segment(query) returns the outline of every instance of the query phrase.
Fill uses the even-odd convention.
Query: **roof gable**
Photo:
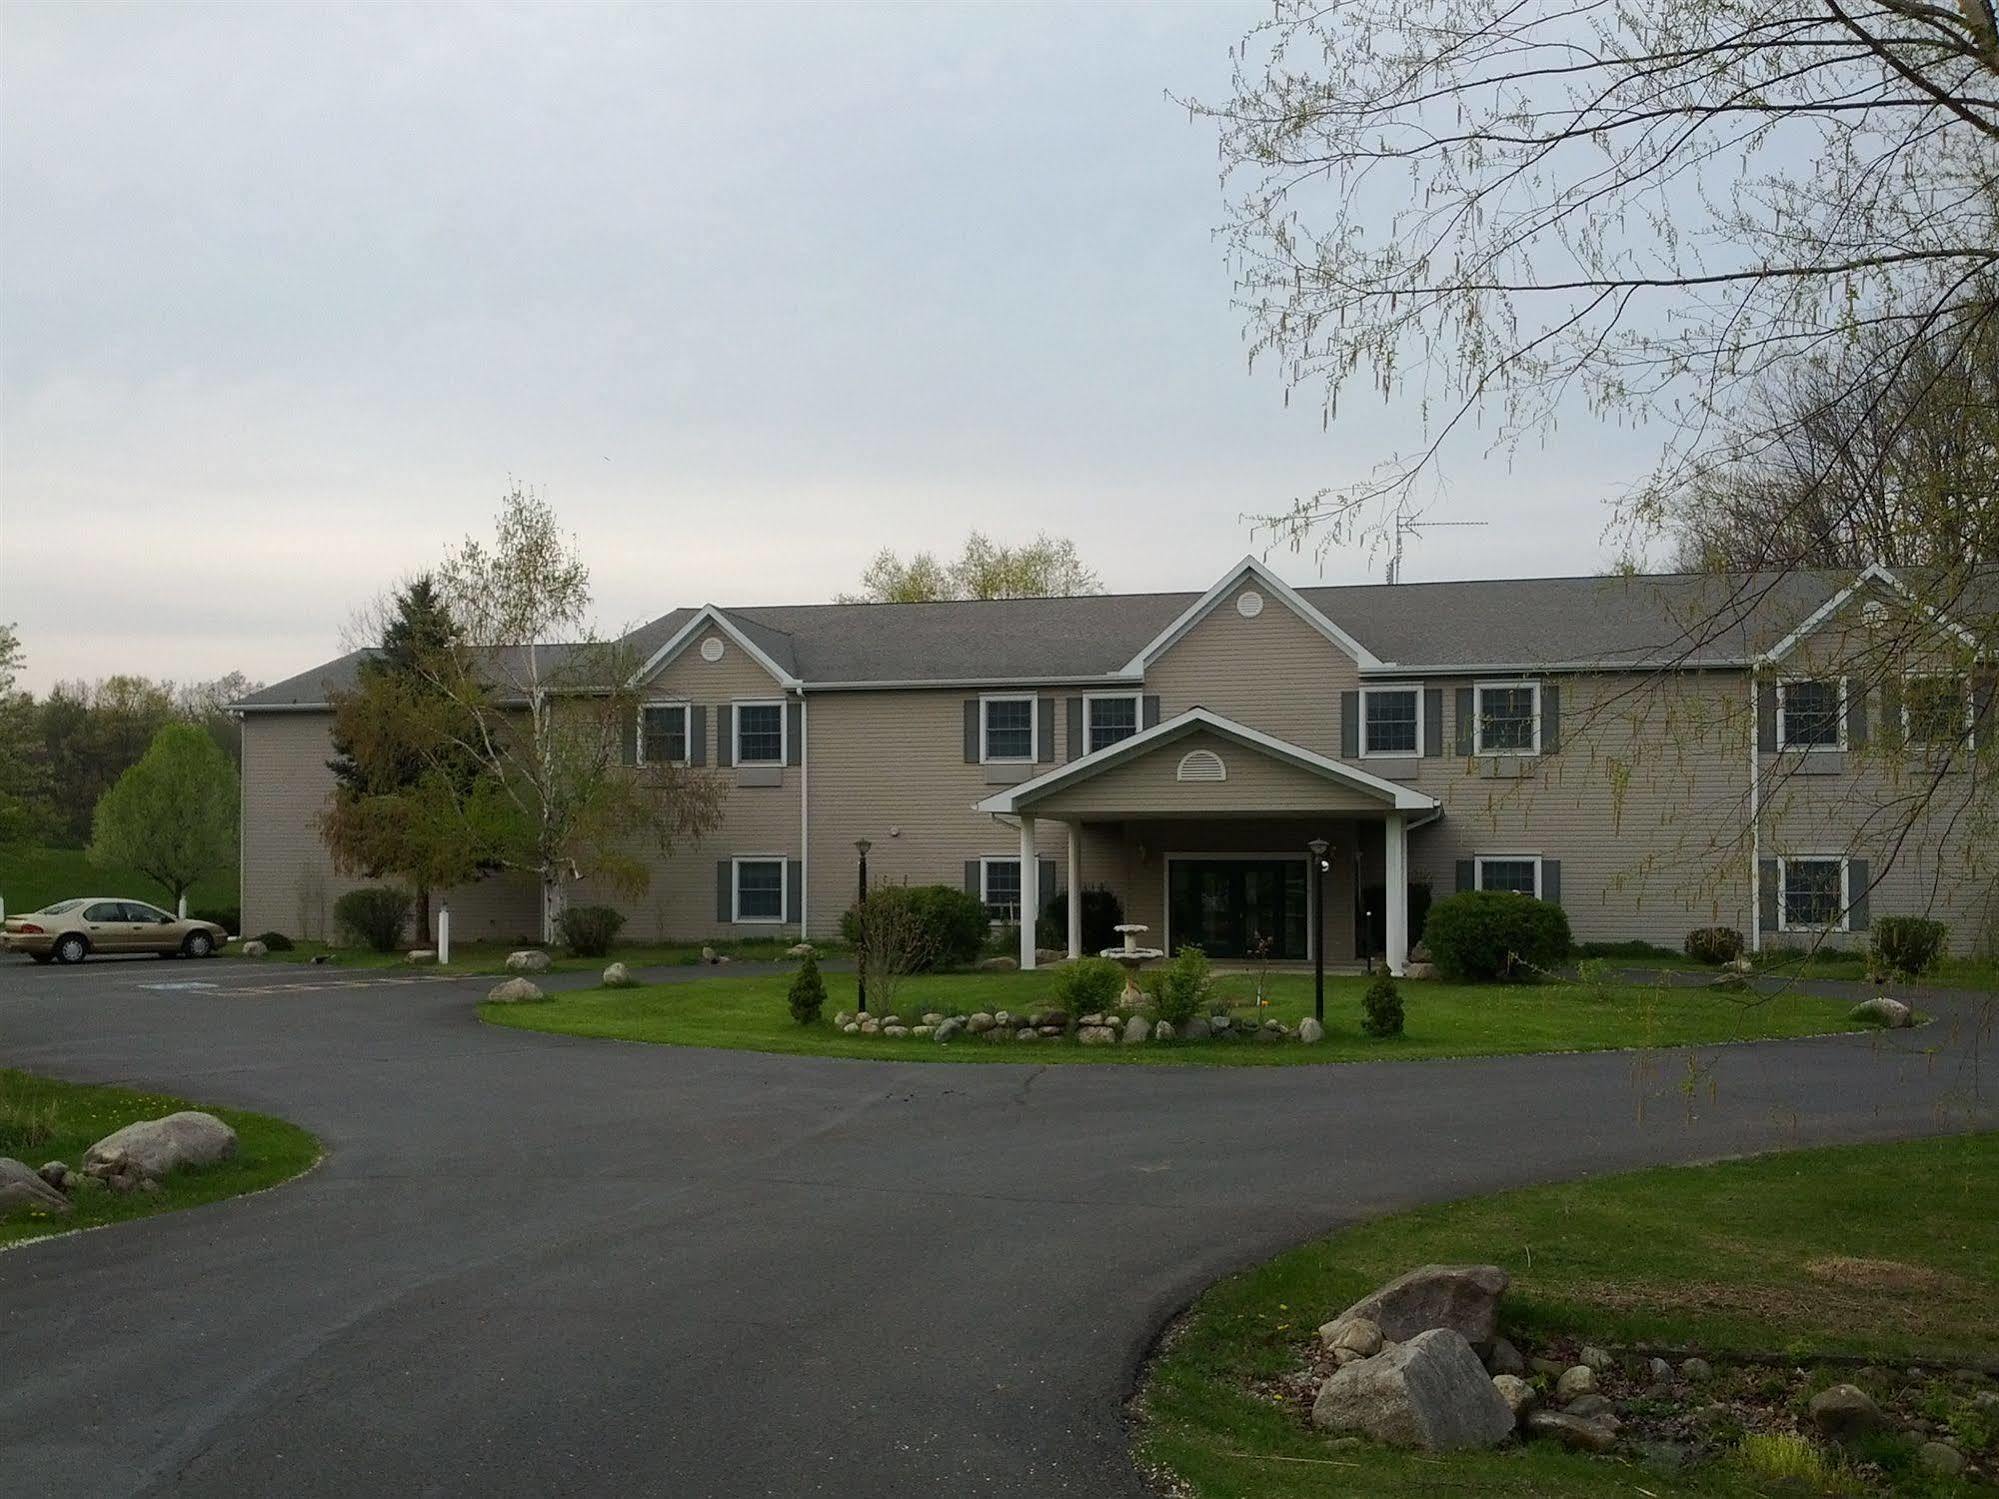
[[[1853,599],[1866,591],[1877,589],[1894,594],[1904,603],[1923,615],[1930,623],[1954,636],[1963,644],[1975,648],[1978,642],[1973,633],[1921,599],[1885,564],[1873,563],[1831,596],[1794,629],[1759,657],[1758,665],[1775,664],[1788,656],[1810,636],[1834,620]]]
[[[744,628],[713,604],[702,606],[644,661],[632,677],[632,686],[641,685],[671,663],[706,625],[723,633],[785,689],[796,689],[802,685],[795,672],[779,662],[774,652],[789,654],[788,643],[777,633],[761,627]]]
[[[1225,599],[1233,595],[1242,584],[1251,580],[1364,668],[1379,667],[1383,664],[1375,655],[1251,555],[1242,560],[1146,644],[1124,667],[1125,674],[1141,675],[1150,663],[1170,649]]]

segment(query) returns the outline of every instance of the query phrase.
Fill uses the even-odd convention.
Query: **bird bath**
[[[1137,974],[1145,963],[1163,956],[1161,949],[1140,947],[1136,938],[1150,930],[1148,926],[1136,924],[1120,924],[1113,929],[1123,936],[1123,946],[1103,949],[1100,955],[1118,962],[1126,971],[1126,986],[1119,1005],[1126,1009],[1138,1009],[1146,1003],[1146,996],[1138,986]]]

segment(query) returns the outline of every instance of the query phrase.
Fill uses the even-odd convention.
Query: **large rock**
[[[814,956],[817,951],[812,944],[805,942],[800,942],[788,948],[785,955],[789,958],[798,959]]]
[[[1524,1376],[1528,1373],[1525,1361],[1515,1346],[1507,1339],[1499,1338],[1494,1343],[1486,1359],[1486,1367],[1494,1375]]]
[[[1102,1025],[1085,1025],[1078,1029],[1078,1040],[1081,1045],[1090,1046],[1098,1046],[1114,1044],[1119,1032],[1113,1027]]]
[[[202,1111],[181,1111],[159,1119],[135,1122],[101,1139],[87,1151],[83,1165],[84,1172],[107,1180],[121,1175],[156,1181],[181,1167],[197,1167],[215,1164],[234,1156],[237,1146],[236,1132],[213,1115]]]
[[[1498,1302],[1510,1282],[1506,1271],[1493,1265],[1429,1265],[1419,1266],[1353,1304],[1341,1314],[1342,1318],[1361,1317],[1374,1322],[1388,1341],[1400,1343],[1428,1329],[1449,1328],[1482,1352],[1491,1347],[1495,1334]]]
[[[1525,1379],[1514,1375],[1502,1373],[1491,1376],[1494,1386],[1515,1416],[1516,1422],[1523,1419],[1535,1407],[1538,1398],[1534,1387]]]
[[[1325,1034],[1323,1024],[1313,1017],[1306,1017],[1300,1022],[1296,1034],[1297,1039],[1304,1044],[1317,1044],[1323,1040]]]
[[[17,1159],[0,1156],[0,1217],[18,1209],[35,1209],[47,1212],[66,1213],[72,1211],[72,1205],[66,1196],[48,1183],[40,1174]]]
[[[1182,1038],[1191,1041],[1208,1040],[1213,1030],[1206,1016],[1196,1015],[1188,1020],[1182,1030]]]
[[[437,951],[433,949],[414,949],[407,952],[405,962],[410,966],[427,966],[437,963]]]
[[[1152,1034],[1152,1028],[1142,1014],[1134,1014],[1127,1019],[1124,1026],[1123,1038],[1124,1044],[1139,1044],[1148,1040]]]
[[[551,965],[551,959],[546,952],[538,950],[524,950],[511,953],[506,960],[505,966],[509,971],[517,973],[538,973],[547,971]]]
[[[1362,1358],[1372,1357],[1380,1351],[1383,1345],[1383,1338],[1379,1326],[1367,1318],[1345,1317],[1323,1325],[1318,1330],[1321,1343],[1330,1352],[1350,1351]]]
[[[1516,1417],[1466,1340],[1451,1328],[1435,1328],[1338,1370],[1321,1387],[1312,1410],[1313,1425],[1337,1433],[1355,1433],[1385,1443],[1435,1452],[1488,1447],[1503,1441],[1514,1429]]]
[[[989,972],[1008,972],[1017,970],[1019,964],[1015,958],[1003,956],[985,958],[976,965],[978,971]]]
[[[607,966],[602,975],[602,986],[608,988],[622,988],[634,986],[635,982],[627,965],[622,962],[613,962]]]
[[[1173,1041],[1176,1037],[1175,1027],[1168,1021],[1162,1019],[1155,1023],[1152,1032],[1152,1040],[1160,1042]]]
[[[1916,1465],[1927,1473],[1942,1477],[1954,1477],[1962,1472],[1966,1461],[1962,1453],[1948,1442],[1937,1440],[1924,1441],[1916,1453]]]
[[[983,1034],[994,1029],[996,1023],[994,1015],[983,1012],[978,1012],[970,1015],[966,1022],[966,1029],[973,1034]]]
[[[1556,1399],[1565,1405],[1582,1397],[1596,1393],[1597,1383],[1595,1371],[1587,1364],[1577,1364],[1564,1371],[1558,1379],[1555,1390]]]
[[[1574,1449],[1591,1452],[1609,1452],[1616,1444],[1616,1431],[1606,1423],[1546,1410],[1533,1410],[1526,1417],[1526,1429],[1533,1435],[1551,1438]]]
[[[1876,996],[1854,1007],[1847,1017],[1853,1022],[1897,1029],[1911,1027],[1914,1022],[1914,1013],[1906,1003],[1884,996]]]
[[[242,943],[240,950],[241,955],[248,958],[258,958],[266,956],[268,952],[268,947],[264,942],[252,939]]]
[[[1837,1440],[1868,1434],[1884,1425],[1884,1414],[1874,1399],[1862,1389],[1849,1383],[1834,1384],[1812,1396],[1808,1406],[1810,1418],[1820,1431]]]
[[[934,1028],[934,1039],[940,1044],[946,1044],[966,1029],[966,1022],[957,1017],[947,1017]]]
[[[530,980],[519,976],[501,982],[488,991],[486,1001],[492,1003],[520,1003],[541,1001],[546,997],[541,989]]]

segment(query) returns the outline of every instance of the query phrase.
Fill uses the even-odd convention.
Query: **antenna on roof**
[[[1387,582],[1393,585],[1402,581],[1404,536],[1438,528],[1482,528],[1490,523],[1479,521],[1421,521],[1409,517],[1397,510],[1393,523],[1393,549],[1387,572]]]

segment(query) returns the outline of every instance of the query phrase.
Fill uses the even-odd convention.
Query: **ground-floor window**
[[[1002,923],[1019,923],[1021,916],[1021,866],[1018,858],[986,858],[981,861],[981,895],[990,921]]]
[[[1836,857],[1779,859],[1781,925],[1783,929],[1846,929],[1846,860]]]
[[[781,859],[746,858],[734,860],[734,920],[738,922],[782,922],[785,918],[785,862]]]
[[[1502,891],[1536,897],[1540,892],[1540,858],[1533,856],[1480,856],[1476,859],[1477,887],[1481,890]]]

